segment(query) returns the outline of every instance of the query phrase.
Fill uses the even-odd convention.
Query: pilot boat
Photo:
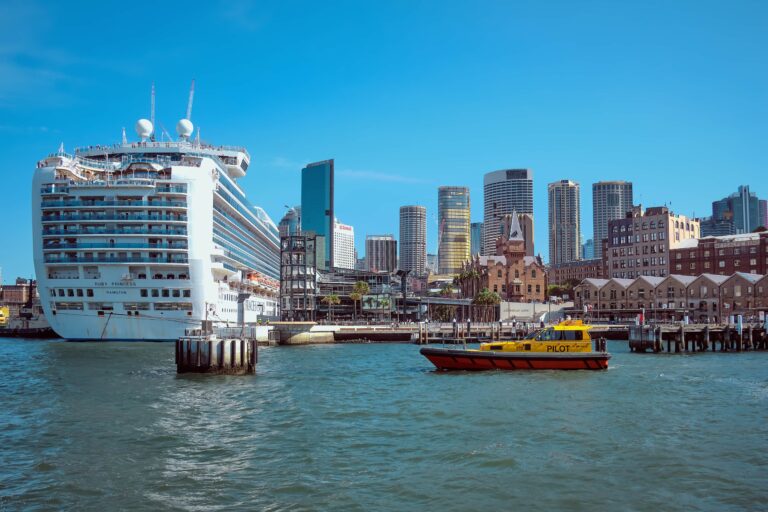
[[[538,331],[519,341],[499,341],[482,343],[478,349],[461,349],[425,347],[419,351],[440,370],[463,370],[468,371],[491,370],[604,370],[608,368],[608,361],[611,356],[606,350],[605,339],[600,339],[592,340],[588,332],[591,326],[585,325],[579,320],[568,320]]]

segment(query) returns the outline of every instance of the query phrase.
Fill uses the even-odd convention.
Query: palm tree
[[[340,304],[340,299],[338,295],[334,294],[324,296],[321,300],[321,302],[329,306],[329,317],[330,321],[333,321],[333,305],[337,305]]]
[[[353,303],[354,310],[353,311],[354,318],[356,321],[357,303],[361,301],[362,297],[370,293],[370,288],[367,282],[363,281],[358,281],[353,285],[353,289],[349,296]]]
[[[386,308],[388,310],[389,314],[389,321],[391,322],[392,317],[391,313],[392,313],[391,307],[391,303],[389,298],[383,298],[380,303],[382,308]]]
[[[486,319],[489,317],[489,307],[498,305],[501,301],[501,297],[497,294],[499,293],[489,291],[487,288],[483,288],[477,295],[473,300],[473,304],[477,305],[482,306],[483,310],[483,315],[484,321],[490,321]]]

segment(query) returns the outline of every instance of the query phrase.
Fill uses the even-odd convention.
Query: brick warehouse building
[[[641,276],[651,276],[664,277],[670,273],[669,254],[670,250],[680,247],[685,240],[700,238],[700,222],[672,212],[665,206],[644,208],[636,205],[623,219],[611,220],[608,227],[608,237],[605,241],[603,257],[606,268],[605,278],[635,278]]]
[[[670,273],[690,275],[698,275],[704,273],[708,273],[720,275],[731,275],[736,272],[740,272],[765,275],[768,268],[768,232],[744,234],[702,238],[686,240],[680,243],[678,247],[670,250],[669,258],[670,264]]]
[[[548,276],[549,284],[559,285],[563,285],[569,282],[579,282],[589,278],[600,278],[604,277],[604,267],[602,259],[586,259],[573,261],[554,265],[550,265]]]

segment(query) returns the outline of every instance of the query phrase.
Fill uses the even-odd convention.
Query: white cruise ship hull
[[[278,317],[279,237],[273,223],[248,204],[235,179],[244,175],[248,156],[244,150],[208,147],[186,141],[174,143],[133,143],[82,151],[74,156],[58,153],[40,161],[34,175],[32,205],[35,264],[41,304],[52,329],[63,338],[74,340],[174,340],[206,320],[222,325],[250,324]]]

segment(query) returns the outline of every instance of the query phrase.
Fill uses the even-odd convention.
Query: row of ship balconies
[[[68,194],[70,191],[69,179],[64,183],[45,184],[41,188],[41,194],[46,195],[59,195]],[[177,185],[160,184],[155,186],[154,191],[157,194],[186,194],[187,190],[186,185],[181,184]],[[77,182],[78,183],[72,183],[73,188],[77,188],[82,186],[85,184]],[[99,182],[97,186],[103,186],[103,182]],[[146,181],[142,181],[141,184],[146,185]],[[132,183],[125,183],[126,185],[130,185]]]
[[[118,212],[112,213],[97,213],[82,212],[78,213],[44,214],[42,218],[43,223],[67,221],[153,221],[176,222],[185,222],[189,219],[186,214],[139,213]]]
[[[114,255],[66,255],[46,254],[44,258],[45,263],[51,264],[70,263],[103,263],[108,264],[113,263],[118,264],[133,263],[172,264],[188,264],[189,260],[187,254],[167,254],[152,256],[146,256],[134,254],[118,254]]]
[[[74,243],[63,243],[55,241],[50,241],[43,244],[44,250],[92,249],[118,249],[122,248],[135,249],[152,249],[181,250],[188,250],[188,245],[186,241],[153,243],[152,242],[136,243],[116,243],[110,242],[82,243],[78,242]]]
[[[164,208],[181,208],[186,209],[187,205],[186,201],[161,200],[150,201],[140,200],[57,200],[49,201],[43,200],[40,207],[44,209],[52,208],[109,207],[141,207]]]
[[[162,228],[156,227],[151,227],[147,228],[143,227],[103,227],[87,226],[76,228],[59,228],[52,226],[48,226],[43,229],[42,236],[54,236],[61,235],[65,236],[74,235],[148,235],[187,236],[187,228],[178,226]]]

